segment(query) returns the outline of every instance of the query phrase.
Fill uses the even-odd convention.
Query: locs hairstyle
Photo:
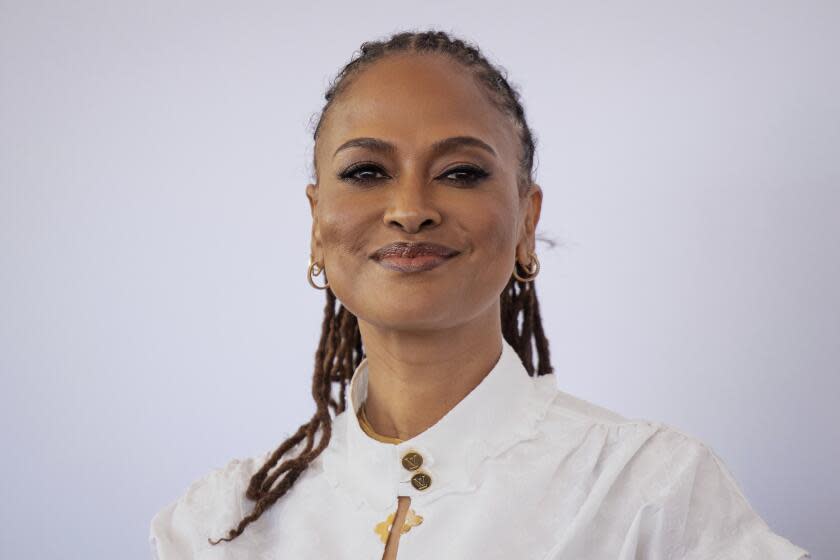
[[[246,497],[256,503],[251,513],[244,517],[235,528],[230,530],[227,537],[209,541],[213,546],[222,541],[231,541],[243,533],[244,529],[286,493],[308,466],[327,446],[331,438],[332,420],[329,408],[337,415],[345,410],[347,385],[364,355],[357,318],[338,302],[331,289],[327,288],[321,338],[315,356],[312,392],[317,408],[313,416],[275,450],[261,468],[251,477]],[[326,103],[321,112],[313,136],[316,144],[326,112],[360,70],[393,53],[432,53],[448,57],[464,66],[471,73],[503,115],[511,117],[521,142],[518,187],[521,195],[532,181],[535,147],[535,140],[527,123],[518,92],[508,82],[505,70],[490,63],[475,46],[442,31],[406,32],[394,33],[388,40],[364,42],[348,63],[334,79],[325,95]],[[502,335],[519,355],[529,376],[552,374],[548,342],[544,334],[534,282],[522,282],[512,276],[500,296]],[[305,439],[306,443],[296,456],[280,460]],[[533,353],[534,344],[539,358],[538,366],[534,366]],[[338,394],[337,401],[332,394],[335,386]],[[316,435],[321,435],[316,446]]]

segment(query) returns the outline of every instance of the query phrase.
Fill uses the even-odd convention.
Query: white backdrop
[[[537,285],[561,389],[626,415],[665,422],[704,441],[725,460],[751,502],[773,530],[826,560],[840,551],[838,374],[840,369],[840,24],[840,4],[833,2],[728,1],[604,3],[580,2],[360,2],[285,6],[278,2],[42,2],[1,0],[0,9],[0,415],[1,430],[0,558],[147,559],[148,522],[156,511],[182,494],[192,481],[231,460],[272,449],[313,412],[310,384],[324,298],[305,282],[311,217],[304,193],[312,151],[310,119],[320,108],[329,81],[364,40],[381,38],[396,30],[436,27],[476,42],[519,85],[538,144],[537,178],[545,193],[539,233],[559,241],[555,249],[538,243],[542,269]]]

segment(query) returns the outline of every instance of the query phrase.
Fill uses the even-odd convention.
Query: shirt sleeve
[[[694,444],[678,463],[680,471],[663,496],[659,508],[655,508],[661,540],[669,558],[691,560],[798,560],[811,557],[809,552],[772,531],[752,507],[722,459],[710,447],[695,439]]]
[[[187,548],[188,540],[182,531],[179,535],[174,519],[179,506],[178,502],[174,502],[158,512],[153,518],[150,525],[149,542],[152,560],[165,560],[170,557],[174,558],[180,556],[188,559],[192,554],[191,549]]]
[[[197,527],[202,520],[185,504],[183,498],[179,500],[168,505],[157,513],[152,520],[150,526],[149,542],[152,552],[151,559],[156,560],[169,560],[179,558],[195,558],[195,546],[198,540]]]
[[[150,523],[148,540],[151,550],[151,560],[178,560],[197,557],[199,551],[204,550],[208,547],[208,536],[216,539],[225,536],[228,530],[235,525],[242,516],[240,496],[244,491],[241,479],[248,471],[243,474],[243,462],[235,459],[222,468],[214,470],[200,479],[192,483],[185,494],[156,513]]]

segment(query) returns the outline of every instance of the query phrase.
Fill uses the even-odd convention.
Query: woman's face
[[[318,183],[306,185],[313,219],[312,254],[324,266],[331,289],[346,308],[363,321],[385,328],[404,330],[451,328],[492,312],[498,316],[499,296],[512,274],[517,254],[520,262],[528,265],[541,205],[541,189],[534,183],[521,198],[516,185],[520,145],[512,120],[493,106],[465,68],[442,56],[403,54],[388,56],[362,71],[328,110],[315,149]],[[451,248],[458,252],[428,270],[399,270],[402,264],[434,261],[433,256],[414,260],[378,260],[372,256],[378,249],[394,242],[430,242]],[[462,136],[474,141],[437,143]]]

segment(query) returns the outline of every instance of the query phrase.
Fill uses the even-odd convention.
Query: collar
[[[482,463],[497,456],[518,443],[538,436],[538,422],[545,414],[552,397],[557,393],[555,374],[530,377],[514,348],[503,337],[500,357],[491,370],[477,386],[442,418],[423,432],[398,444],[377,441],[363,431],[356,414],[367,396],[368,362],[366,356],[353,373],[350,383],[349,398],[350,406],[333,420],[333,433],[329,444],[322,454],[324,473],[333,486],[342,488],[358,506],[366,502],[371,508],[384,511],[393,508],[397,496],[411,496],[412,504],[424,505],[452,492],[473,492],[480,482],[475,472]],[[422,461],[417,468],[418,456]]]

